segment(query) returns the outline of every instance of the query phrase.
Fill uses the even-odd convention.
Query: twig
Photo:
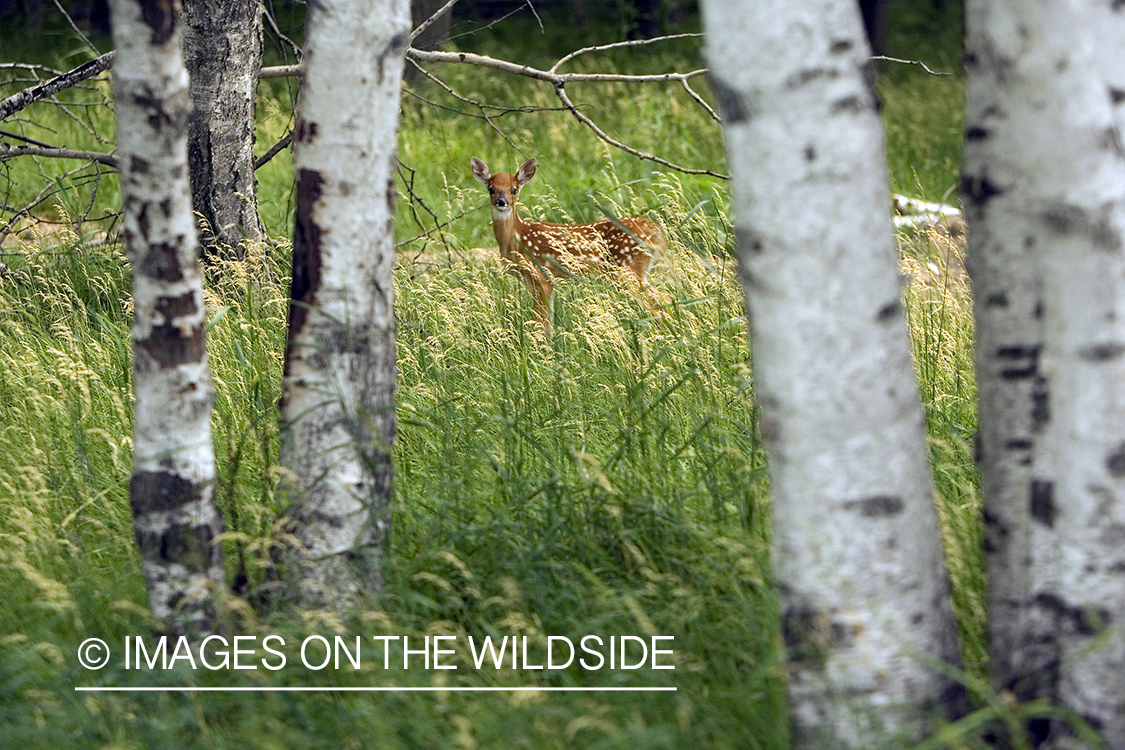
[[[410,35],[410,42],[412,43],[427,29],[455,5],[458,0],[448,0],[448,2],[419,25]]]
[[[36,146],[47,148],[58,148],[50,144],[7,131],[0,130],[0,136],[11,138],[26,143]]]
[[[72,29],[85,44],[96,54],[100,54],[100,51],[96,48],[79,28],[65,8],[62,5],[59,0],[54,0],[54,4],[66,20]]]
[[[683,33],[679,34],[650,38],[652,39],[627,40],[604,45],[587,47],[570,53],[562,58],[551,67],[550,72],[554,74],[560,66],[582,54],[616,48],[651,44],[657,42],[690,37],[702,37],[702,33]]]
[[[925,63],[919,60],[907,60],[883,56],[872,56],[870,59],[906,64],[919,65],[929,74],[937,76],[948,76],[953,74],[949,72],[939,72],[931,70]]]
[[[720,117],[708,103],[696,92],[692,88],[687,80],[683,80],[682,84],[684,88],[693,99],[708,112],[711,117],[717,122],[721,123],[722,121]]]
[[[721,179],[730,179],[729,175],[715,172],[711,170],[690,169],[651,154],[637,150],[611,137],[599,128],[597,124],[578,109],[568,97],[563,86],[559,85],[555,89],[556,94],[578,120],[589,127],[601,140],[617,148],[640,158],[650,160],[686,174],[708,175]]]
[[[101,73],[109,67],[115,53],[110,51],[71,70],[55,77],[39,85],[25,89],[5,99],[0,102],[0,122],[12,114],[39,100],[52,96],[61,91]]]
[[[63,74],[63,71],[46,66],[37,64],[19,63],[0,63],[0,70],[16,69],[34,71],[39,70],[47,72],[54,76]]]
[[[29,146],[15,147],[5,144],[0,144],[0,161],[19,156],[36,156],[69,159],[76,159],[97,162],[116,169],[118,165],[117,157],[111,154],[106,153],[51,147],[45,148],[37,146]]]
[[[255,161],[253,167],[255,171],[259,169],[266,164],[281,151],[290,145],[292,141],[293,132],[291,129],[281,140]]]

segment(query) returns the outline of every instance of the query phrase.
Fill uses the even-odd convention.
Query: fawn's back
[[[655,254],[666,249],[666,240],[660,226],[644,218],[608,219],[585,224],[575,225],[521,221],[516,210],[519,189],[533,178],[536,168],[535,159],[529,159],[520,167],[515,176],[505,173],[491,175],[483,162],[474,158],[471,163],[474,176],[488,187],[495,235],[502,256],[521,267],[526,266],[528,260],[556,275],[605,262],[617,264],[630,269],[643,284]]]

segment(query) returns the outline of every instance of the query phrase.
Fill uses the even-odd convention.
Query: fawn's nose
[[[502,209],[507,207],[508,203],[504,197],[501,196],[496,198],[495,204],[497,208],[501,208]]]

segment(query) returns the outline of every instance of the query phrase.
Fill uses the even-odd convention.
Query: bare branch
[[[603,141],[617,148],[640,158],[650,160],[686,174],[694,174],[707,175],[722,179],[730,179],[729,175],[718,173],[711,170],[690,169],[651,154],[637,150],[613,138],[600,129],[592,120],[578,109],[568,97],[563,86],[559,85],[555,89],[555,93],[563,103],[579,121],[586,125]]]
[[[0,162],[19,156],[34,156],[81,160],[98,162],[115,169],[118,167],[118,161],[116,156],[106,153],[50,147],[30,146],[15,147],[5,144],[0,144]]]
[[[255,171],[265,165],[275,156],[291,144],[292,140],[293,132],[291,129],[284,137],[264,154],[255,161],[253,166]]]
[[[279,78],[286,77],[299,76],[301,72],[301,64],[292,64],[288,65],[267,67],[260,68],[258,74],[259,79]]]
[[[88,38],[79,28],[69,13],[58,0],[54,0],[54,4],[60,13],[61,13],[77,36],[96,54],[100,55],[100,51],[94,46]]]
[[[482,67],[490,68],[547,82],[557,86],[573,82],[626,82],[631,83],[654,82],[679,82],[705,75],[708,69],[701,69],[687,73],[672,73],[641,75],[619,74],[591,74],[579,73],[559,74],[474,53],[431,51],[423,51],[412,48],[407,50],[407,56],[415,61],[461,64],[470,64]]]
[[[929,74],[937,76],[948,76],[953,74],[949,72],[940,72],[931,70],[925,63],[919,60],[907,60],[883,56],[872,56],[870,59],[906,64],[919,65]]]
[[[687,80],[683,80],[682,84],[684,88],[688,93],[699,105],[703,107],[716,122],[721,123],[722,121],[720,117],[708,103],[696,92],[692,88]]]
[[[47,148],[58,148],[51,144],[40,141],[18,134],[7,131],[0,130],[0,136],[10,138],[36,146]]]
[[[44,71],[53,75],[62,75],[63,71],[46,66],[37,64],[19,63],[0,63],[0,70],[13,70]]]
[[[411,43],[442,16],[452,8],[458,0],[448,0],[448,2],[423,22],[411,33],[410,38]]]
[[[551,67],[550,72],[554,73],[562,65],[580,55],[592,52],[601,51],[615,48],[645,45],[674,39],[694,37],[702,37],[702,33],[683,33],[679,34],[656,37],[649,39],[629,40],[604,45],[587,47],[570,53],[562,58]]]
[[[109,67],[115,53],[110,51],[71,70],[34,87],[30,87],[0,101],[0,122],[12,114],[39,100],[53,96],[59,92],[101,73]]]

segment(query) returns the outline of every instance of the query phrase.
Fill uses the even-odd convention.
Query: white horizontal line
[[[489,687],[426,687],[404,686],[337,687],[293,686],[226,687],[180,686],[153,687],[149,686],[127,687],[112,686],[100,687],[75,686],[75,691],[84,692],[641,692],[678,691],[677,687]]]

